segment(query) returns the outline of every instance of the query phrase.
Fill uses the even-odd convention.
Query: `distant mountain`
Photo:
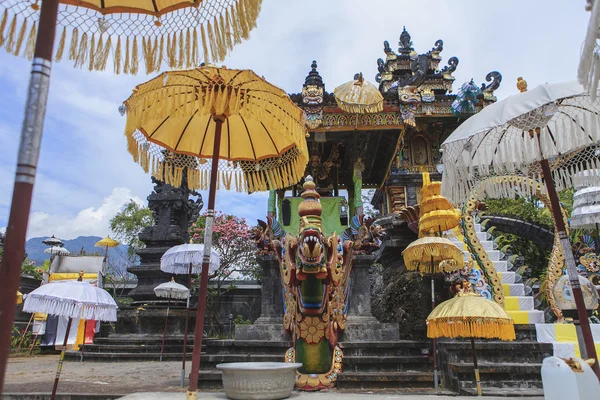
[[[68,240],[63,240],[64,248],[71,252],[71,254],[76,255],[80,254],[82,250],[88,255],[104,255],[106,250],[95,246],[95,243],[102,239],[101,237],[89,236],[81,236],[74,239]],[[32,260],[41,265],[45,261],[50,259],[50,255],[43,252],[49,247],[41,242],[49,237],[35,237],[26,241],[26,249],[27,257]],[[116,247],[108,249],[109,265],[121,272],[125,272],[128,265],[127,256],[128,245],[120,245]]]

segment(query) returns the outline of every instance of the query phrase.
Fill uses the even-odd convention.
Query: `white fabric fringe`
[[[24,302],[23,311],[30,313],[41,313],[64,316],[77,319],[82,318],[86,320],[107,321],[117,321],[117,305],[109,293],[86,282],[58,282],[56,283],[49,283],[39,287],[29,294]]]
[[[588,91],[592,99],[595,100],[597,95],[598,86],[600,79],[600,56],[597,50],[597,41],[600,30],[600,1],[594,0],[585,40],[582,46],[581,55],[578,71],[578,77],[579,81]]]

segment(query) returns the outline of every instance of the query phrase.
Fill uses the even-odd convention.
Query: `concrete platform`
[[[461,400],[472,399],[472,397],[437,395],[413,395],[382,393],[350,393],[334,391],[326,392],[322,391],[317,393],[299,392],[294,392],[289,400],[320,399],[324,400],[329,399],[360,400],[365,399],[387,399],[410,400]],[[183,393],[159,393],[138,393],[125,396],[120,399],[124,400],[185,400],[187,394]],[[198,393],[198,398],[204,400],[220,400],[227,399],[224,393]],[[511,397],[515,399],[532,400],[543,400],[543,397],[530,397],[526,398],[520,397]],[[486,399],[493,400],[504,400],[508,397],[486,397]]]

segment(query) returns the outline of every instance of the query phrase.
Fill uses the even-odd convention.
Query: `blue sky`
[[[524,77],[531,87],[543,83],[575,79],[579,56],[589,16],[584,10],[585,1],[535,0],[520,1],[460,0],[404,1],[311,0],[293,1],[264,0],[260,18],[250,40],[236,47],[223,65],[233,68],[250,68],[290,93],[299,92],[313,59],[317,61],[328,91],[351,79],[355,72],[362,72],[367,80],[374,82],[377,58],[384,56],[382,42],[387,39],[395,50],[403,25],[410,32],[416,50],[421,53],[429,50],[438,38],[444,40],[443,64],[453,55],[459,58],[455,87],[472,78],[480,85],[489,71],[496,70],[503,74],[503,83],[496,93],[500,99],[516,92],[515,82],[518,76]],[[129,95],[134,86],[152,77],[141,74],[135,77],[75,69],[68,61],[53,65],[52,82],[28,236],[56,235],[68,239],[83,235],[107,235],[109,219],[131,198],[142,203],[152,188],[150,179],[128,154],[123,133],[125,120],[116,109]],[[16,157],[30,67],[29,61],[6,54],[2,49],[0,58],[0,227],[6,227],[12,193]],[[217,209],[247,218],[252,223],[266,215],[266,194],[245,195],[221,191],[217,195]]]

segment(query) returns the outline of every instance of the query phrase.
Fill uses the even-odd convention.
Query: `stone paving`
[[[104,395],[108,398],[117,398],[121,396],[127,400],[157,399],[172,400],[185,399],[185,388],[179,388],[179,380],[181,369],[181,362],[157,362],[64,362],[58,393],[84,394],[94,394],[96,399]],[[55,376],[58,357],[57,355],[42,355],[29,357],[10,357],[5,384],[4,398],[24,399],[23,395],[34,393],[50,393]],[[312,393],[294,393],[290,399],[299,400],[311,398],[326,400],[343,398],[349,400],[370,399],[397,399],[404,400],[417,399],[421,400],[468,399],[468,397],[433,395],[433,390],[411,389],[400,392],[389,391],[353,393],[345,391],[336,391]],[[226,399],[225,395],[220,392],[203,392],[198,399]],[[527,400],[542,400],[542,397],[528,397]],[[486,399],[502,399],[498,397],[486,397]],[[16,396],[6,396],[13,393]],[[189,372],[190,361],[187,366]]]

